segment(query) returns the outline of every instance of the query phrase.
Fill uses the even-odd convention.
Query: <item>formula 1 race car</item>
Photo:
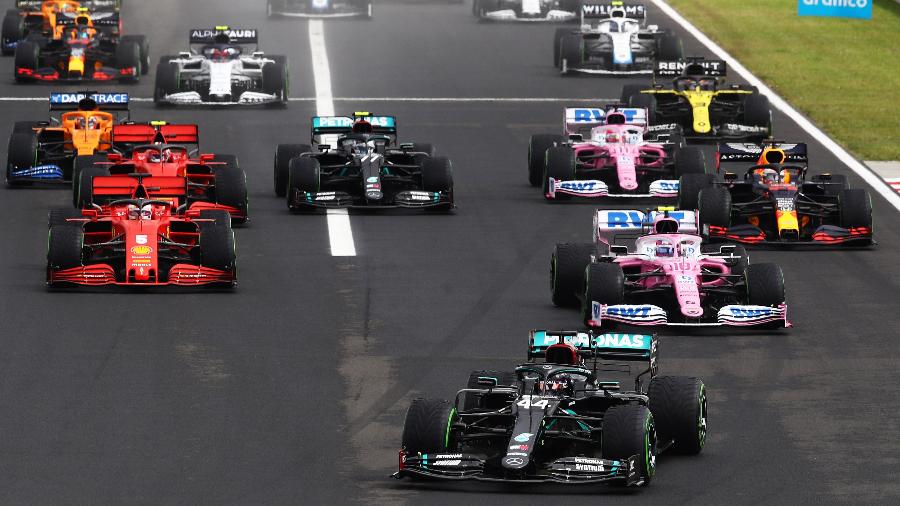
[[[251,105],[266,104],[287,105],[289,92],[289,73],[287,57],[279,55],[266,55],[256,47],[247,53],[245,46],[258,44],[258,34],[256,29],[237,29],[226,26],[219,26],[213,29],[192,29],[190,35],[191,49],[176,56],[162,56],[157,69],[154,96],[154,102],[158,105],[226,105],[230,104]]]
[[[372,0],[267,0],[267,17],[331,18],[372,18]]]
[[[15,80],[20,83],[35,82],[99,81],[104,82],[117,79],[121,83],[135,83],[149,71],[149,45],[144,35],[120,36],[120,24],[117,11],[100,14],[90,14],[80,7],[76,12],[64,12],[57,15],[55,32],[52,37],[31,36],[15,45]]]
[[[693,211],[663,211],[654,213],[597,210],[594,220],[594,243],[579,244],[575,243],[557,244],[551,259],[551,291],[553,303],[558,306],[581,306],[583,320],[586,326],[608,329],[620,324],[639,326],[728,326],[741,327],[762,326],[768,328],[791,327],[787,319],[783,273],[777,264],[763,263],[751,264],[743,247],[731,245],[710,247],[701,244],[702,238],[697,234],[697,214]],[[633,251],[615,241],[636,236]]]
[[[12,55],[19,42],[27,38],[36,36],[50,38],[59,38],[58,32],[59,26],[56,19],[68,14],[70,15],[79,11],[90,11],[97,28],[117,32],[119,28],[118,16],[121,2],[117,0],[16,0],[16,9],[8,9],[4,17],[0,39],[0,51],[4,55]]]
[[[662,30],[656,25],[646,25],[646,11],[643,5],[626,5],[619,1],[602,3],[584,3],[581,12],[581,27],[576,30],[559,28],[554,35],[554,65],[564,74],[581,73],[615,75],[652,74],[655,60],[677,60],[683,57],[682,43],[678,36],[667,30]]]
[[[658,61],[654,74],[654,85],[649,88],[643,85],[627,85],[623,88],[621,100],[631,106],[647,108],[649,112],[649,123],[660,128],[682,127],[687,138],[693,140],[717,140],[721,139],[748,140],[760,140],[770,136],[772,131],[772,121],[768,98],[758,92],[757,88],[737,84],[725,85],[726,65],[724,61],[693,57],[678,61]],[[655,82],[655,77],[675,76],[670,89]]]
[[[551,22],[570,22],[578,19],[579,0],[473,0],[472,8],[474,16],[483,21]]]
[[[234,286],[236,278],[235,245],[228,212],[214,210],[201,212],[198,217],[176,216],[171,200],[127,199],[111,202],[103,209],[83,209],[78,216],[55,221],[52,212],[47,255],[47,283],[50,287],[115,285],[146,286],[178,285],[184,286],[217,285],[227,287]]]
[[[374,116],[367,112],[356,112],[353,117],[312,117],[312,145],[283,144],[277,147],[274,164],[275,195],[287,197],[288,208],[293,212],[313,211],[317,208],[387,208],[391,207],[424,208],[440,211],[448,211],[454,208],[452,167],[449,158],[435,155],[432,144],[402,143],[398,145],[396,119],[392,116]],[[334,138],[335,145],[322,142],[326,138]]]
[[[532,330],[527,361],[511,372],[472,371],[466,388],[457,392],[454,401],[415,398],[407,411],[396,477],[526,483],[549,482],[568,484],[606,483],[630,486],[647,486],[655,475],[657,455],[665,451],[693,455],[701,453],[707,437],[707,397],[704,382],[696,377],[658,375],[658,344],[654,336],[630,334],[595,334],[570,331]]]
[[[800,244],[827,245],[843,244],[865,246],[873,244],[872,200],[865,189],[851,189],[845,176],[838,174],[817,174],[807,179],[808,161],[807,146],[803,143],[788,144],[771,138],[759,144],[745,143],[728,143],[718,145],[717,172],[723,163],[741,162],[754,164],[745,170],[742,177],[735,173],[725,171],[723,181],[717,181],[713,176],[693,175],[682,176],[678,205],[699,209],[701,230],[708,239],[774,246],[787,246]]]
[[[702,151],[696,146],[685,146],[679,132],[649,137],[646,126],[647,110],[614,104],[603,108],[567,108],[565,114],[565,135],[533,135],[529,144],[529,181],[532,186],[542,186],[545,198],[550,201],[574,197],[673,198],[677,196],[679,175],[688,174],[706,174],[706,165]]]
[[[94,163],[81,171],[73,185],[73,200],[76,208],[90,209],[107,206],[111,202],[125,199],[146,198],[171,202],[177,214],[196,215],[201,211],[222,210],[229,213],[234,224],[244,224],[248,219],[248,203],[246,177],[235,156],[219,154],[199,154],[199,137],[197,124],[172,124],[156,121],[148,124],[127,124],[114,126],[112,130],[112,147],[115,152],[93,159]]]
[[[59,118],[51,117],[50,121],[22,121],[16,122],[8,144],[6,180],[11,187],[36,183],[71,182],[75,173],[85,166],[93,165],[96,155],[111,149],[113,125],[128,119],[129,95],[124,93],[97,93],[88,91],[77,93],[50,93],[50,113],[62,112]]]

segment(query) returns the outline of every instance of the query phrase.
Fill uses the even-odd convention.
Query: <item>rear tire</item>
[[[544,134],[538,134],[532,136],[529,143],[528,168],[529,183],[533,187],[541,186],[541,178],[543,177],[545,169],[546,152],[557,143],[565,142],[565,137],[560,135]]]
[[[564,35],[561,41],[561,47],[560,52],[561,56],[560,67],[566,69],[565,73],[569,73],[569,69],[577,68],[581,66],[583,62],[583,39],[581,35],[576,33],[571,33]]]
[[[287,192],[290,162],[294,158],[299,156],[303,153],[307,153],[311,151],[311,146],[303,144],[283,144],[277,146],[274,161],[274,187],[276,196],[284,198]]]
[[[627,84],[623,86],[623,88],[620,97],[620,102],[624,104],[629,104],[632,96],[639,95],[642,90],[645,90],[651,88],[645,84]]]
[[[49,269],[67,269],[83,266],[84,254],[84,236],[83,227],[79,226],[59,225],[50,227],[49,233],[47,259]]]
[[[707,170],[706,160],[703,151],[698,146],[685,146],[675,151],[675,175],[680,176],[687,174],[705,174]]]
[[[284,63],[275,62],[263,65],[263,72],[262,87],[264,93],[276,95],[279,99],[281,105],[286,105],[289,99],[288,86],[288,70],[286,62]]]
[[[710,188],[715,180],[715,176],[711,174],[685,174],[679,178],[678,203],[678,208],[682,210],[697,210],[699,206],[699,195],[700,191],[706,188]]]
[[[745,124],[752,126],[765,127],[769,129],[765,136],[771,135],[771,113],[769,101],[767,97],[758,93],[751,94],[745,97],[743,116]]]
[[[784,278],[782,270],[777,264],[771,263],[756,263],[748,266],[745,272],[745,278],[748,304],[753,305],[775,307],[785,302],[785,295]]]
[[[7,182],[10,186],[29,184],[29,182],[19,182],[12,178],[12,171],[28,169],[34,166],[37,160],[38,140],[36,132],[32,131],[30,132],[13,133],[10,137],[7,154],[8,156],[7,162],[6,177]]]
[[[581,306],[583,323],[587,326],[592,317],[592,302],[608,305],[615,305],[624,303],[625,298],[624,293],[625,278],[622,268],[618,263],[610,262],[590,263],[585,270],[585,279],[584,298]],[[601,321],[601,328],[607,328],[607,324]]]
[[[68,219],[81,218],[82,214],[80,210],[66,207],[64,208],[52,208],[48,213],[48,228],[51,228],[55,226],[76,226],[81,227],[82,224],[77,222],[69,222]]]
[[[402,437],[402,447],[410,454],[442,453],[450,449],[452,441],[451,426],[457,418],[456,410],[450,401],[442,400],[417,398],[412,401],[406,415]]]
[[[205,210],[200,212],[200,218],[206,220],[216,220],[198,222],[200,230],[199,242],[201,262],[201,266],[226,271],[233,271],[236,267],[236,260],[234,234],[231,225],[231,217],[229,213],[223,210]]]
[[[80,174],[87,168],[94,167],[95,163],[108,160],[105,155],[84,155],[82,156],[76,156],[73,162],[72,175],[72,180],[73,188],[80,179]]]
[[[551,300],[556,307],[577,307],[579,303],[578,295],[584,291],[584,282],[585,270],[591,261],[591,255],[594,251],[594,245],[590,243],[561,243],[556,245],[552,254],[550,271],[551,283]]]
[[[840,223],[843,228],[851,229],[864,227],[871,229],[873,224],[872,217],[872,208],[871,199],[868,193],[862,189],[847,189],[841,191],[838,196],[838,200],[840,212]]]
[[[707,429],[707,404],[705,386],[700,378],[677,376],[657,376],[651,380],[648,391],[649,405],[657,428],[659,440],[663,442],[674,440],[672,448],[676,453],[695,455],[701,452],[705,444]]]
[[[731,222],[731,212],[732,200],[730,192],[725,188],[717,186],[711,186],[700,190],[698,197],[698,206],[700,226],[702,230],[704,225],[711,225],[726,228],[730,226]]]
[[[625,460],[633,456],[637,455],[638,470],[643,480],[642,485],[645,486],[650,483],[655,473],[656,465],[657,438],[653,414],[647,406],[634,404],[612,406],[604,413],[602,423],[602,455],[604,459]]]
[[[135,83],[140,80],[140,76],[144,73],[142,64],[141,47],[136,41],[121,41],[116,48],[116,62],[118,69],[134,69],[133,75],[122,75],[118,78],[120,83]]]
[[[139,50],[141,65],[141,75],[147,75],[151,67],[150,54],[150,47],[146,36],[142,35],[126,35],[121,37],[120,44],[127,42],[136,44],[138,46]]]
[[[24,18],[19,13],[17,9],[11,9],[7,11],[3,21],[2,30],[2,54],[7,56],[14,54],[15,50],[13,47],[7,45],[8,43],[21,41],[25,36],[25,27]]]
[[[168,105],[164,100],[167,95],[173,94],[179,91],[179,68],[178,64],[169,62],[175,56],[164,56],[158,64],[154,88],[154,103],[157,105]]]
[[[102,176],[109,175],[109,170],[105,167],[99,167],[94,166],[85,168],[81,171],[79,180],[77,185],[73,185],[73,203],[75,208],[82,209],[91,207],[94,203],[93,196],[93,178],[96,176]]]
[[[663,33],[658,40],[658,47],[657,60],[674,61],[682,59],[684,54],[682,42],[680,38],[673,33]]]
[[[558,180],[574,180],[576,176],[576,160],[574,150],[568,146],[555,146],[550,148],[546,151],[544,175],[542,185],[545,196],[549,191],[549,177]]]
[[[225,165],[215,166],[213,170],[215,186],[216,203],[239,209],[244,213],[244,218],[233,217],[232,221],[237,224],[244,224],[249,219],[248,208],[248,197],[246,175],[240,168],[236,157],[232,155],[216,155],[215,162],[225,162]]]
[[[643,108],[647,109],[647,124],[652,125],[656,123],[655,116],[657,105],[656,97],[651,94],[642,93],[638,93],[631,96],[628,103],[631,107]]]
[[[15,50],[15,78],[17,82],[28,82],[33,79],[24,76],[20,76],[17,69],[28,69],[33,71],[37,69],[39,64],[40,48],[38,44],[27,40],[19,42]]]

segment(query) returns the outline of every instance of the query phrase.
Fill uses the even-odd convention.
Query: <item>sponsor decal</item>
[[[731,123],[727,123],[723,125],[722,129],[725,130],[741,132],[750,133],[765,133],[769,131],[768,127],[752,126]]]
[[[798,0],[798,16],[840,17],[862,19],[872,19],[872,4],[874,0]]]
[[[152,247],[145,245],[139,245],[131,248],[132,254],[137,255],[148,255],[152,253],[153,249]]]
[[[458,459],[462,458],[463,454],[436,454],[438,455],[433,455],[433,458],[438,459]]]
[[[508,452],[508,454],[506,455],[513,456],[527,456],[527,453],[523,452]]]
[[[777,207],[779,210],[789,212],[794,211],[795,207],[794,201],[793,197],[776,197]]]
[[[372,176],[374,177],[368,177],[366,181],[368,183],[378,183],[380,178]]]
[[[732,316],[740,318],[757,318],[763,316],[768,316],[774,314],[773,310],[769,308],[749,308],[732,307],[730,310]]]
[[[600,109],[574,108],[576,109],[567,109],[567,118],[576,123],[591,123],[602,122],[605,116],[605,110]]]
[[[675,180],[659,180],[651,183],[651,189],[657,191],[674,193],[678,191],[679,187],[679,182]]]
[[[461,460],[439,460],[432,463],[430,464],[433,466],[457,466],[461,464]]]
[[[254,29],[226,29],[222,30],[212,29],[195,29],[190,32],[190,39],[211,39],[220,34],[225,34],[232,39],[253,39],[257,37],[257,31]]]
[[[649,306],[642,306],[620,307],[612,306],[607,308],[607,314],[611,315],[627,317],[644,317],[648,316],[652,308]]]
[[[148,236],[146,235],[137,235],[136,234],[135,239],[136,244],[140,245],[144,245],[148,243]]]
[[[50,94],[50,104],[76,104],[89,96],[99,105],[110,104],[129,104],[129,94],[125,93],[96,93],[89,95],[82,93],[67,93],[55,92]]]
[[[431,193],[426,192],[410,191],[409,196],[410,200],[419,201],[429,201],[433,198]]]
[[[56,165],[49,164],[47,165],[42,165],[20,170],[10,171],[10,177],[26,177],[45,178],[49,179],[56,178],[63,178],[63,173],[60,167]]]
[[[596,337],[595,342],[595,346],[599,348],[620,348],[643,349],[648,349],[650,345],[651,337],[646,335],[633,334],[604,334]]]
[[[685,69],[688,63],[681,61],[659,61],[657,67],[658,71],[681,72]],[[700,64],[705,69],[710,71],[719,72],[724,71],[725,66],[725,62],[720,60],[700,60],[702,61],[690,62],[692,64]]]
[[[395,118],[391,116],[376,116],[362,117],[354,119],[349,117],[325,116],[318,116],[313,118],[313,128],[351,128],[355,120],[360,120],[365,121],[376,127],[391,128],[395,127]]]
[[[605,468],[601,465],[575,464],[575,471],[594,472],[603,472]]]
[[[601,181],[595,180],[582,180],[580,181],[567,181],[559,183],[558,189],[574,193],[583,193],[588,194],[607,191],[607,185]]]
[[[521,444],[523,445],[512,445],[507,448],[510,450],[514,450],[527,451],[529,447],[529,445]]]
[[[650,225],[656,217],[662,214],[662,212],[652,212],[648,215],[640,211],[598,211],[597,216],[597,220],[601,230],[608,229],[639,229],[644,225]],[[668,216],[678,221],[680,226],[694,228],[695,214],[693,211],[668,211]]]
[[[574,461],[576,462],[574,463],[588,464],[597,465],[601,465],[603,464],[603,460],[599,459],[580,457],[575,457]]]
[[[675,123],[668,124],[660,124],[654,125],[647,127],[647,131],[649,132],[668,131],[677,129],[679,125]]]
[[[525,462],[523,458],[517,457],[507,457],[504,461],[506,465],[515,466],[521,466]]]
[[[582,7],[582,11],[585,17],[607,17],[614,8],[625,12],[627,17],[645,17],[645,9],[643,5],[616,5],[613,2],[608,4],[584,4]]]
[[[528,442],[530,439],[534,434],[532,433],[522,433],[514,437],[514,441],[522,443]]]
[[[336,197],[333,193],[331,194],[317,194],[315,198],[316,201],[332,201],[336,199]]]

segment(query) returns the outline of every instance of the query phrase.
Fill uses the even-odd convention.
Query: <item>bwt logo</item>
[[[602,121],[605,116],[605,111],[598,109],[573,109],[574,122],[598,122]]]
[[[645,218],[645,215],[639,211],[611,211],[606,213],[606,220],[608,228],[639,228],[645,223],[650,224],[649,218]],[[685,221],[685,213],[681,211],[670,212],[668,216],[680,222]]]
[[[646,317],[649,315],[651,308],[647,306],[637,307],[611,307],[607,308],[607,314],[626,317]]]
[[[772,309],[752,309],[732,308],[731,312],[733,316],[743,318],[753,318],[758,317],[767,316],[772,314]]]
[[[667,190],[677,191],[679,188],[679,183],[677,182],[658,181],[660,189]]]
[[[560,185],[560,188],[573,191],[579,191],[583,192],[595,190],[596,182],[565,182]]]

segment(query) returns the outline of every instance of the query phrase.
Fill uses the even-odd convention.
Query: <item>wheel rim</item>
[[[655,429],[655,423],[651,415],[648,415],[645,423],[645,470],[648,478],[653,476],[655,474],[656,460],[657,437]]]

